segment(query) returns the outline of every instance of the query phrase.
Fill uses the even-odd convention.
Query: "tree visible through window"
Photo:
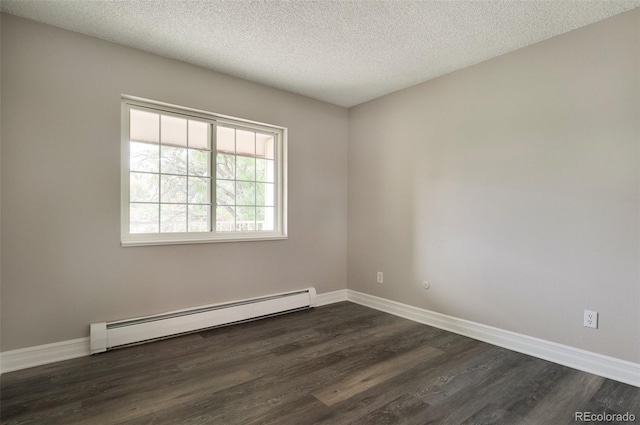
[[[123,244],[179,243],[224,240],[286,237],[284,202],[286,187],[283,183],[282,157],[285,146],[283,142],[284,129],[273,128],[199,114],[176,112],[174,108],[163,110],[154,105],[145,105],[124,101],[123,106],[123,151],[129,153],[126,157],[127,168],[123,175],[123,201],[126,197],[126,206],[123,210]]]
[[[251,131],[219,126],[217,130],[217,147],[216,176],[217,183],[216,196],[217,211],[216,218],[216,230],[220,232],[235,231],[274,230],[275,177],[274,140],[273,135],[267,135]]]

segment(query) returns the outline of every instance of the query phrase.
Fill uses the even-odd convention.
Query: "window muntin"
[[[286,239],[286,171],[283,166],[286,156],[285,129],[207,114],[124,99],[123,104],[123,220],[122,245],[133,245],[271,239]]]

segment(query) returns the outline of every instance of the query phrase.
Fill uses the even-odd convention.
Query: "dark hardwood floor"
[[[609,413],[633,413],[640,424],[640,389],[399,318],[351,303],[340,303],[253,322],[225,327],[82,358],[5,374],[1,378],[1,420],[3,424],[292,424],[534,424],[549,425],[574,423],[574,412]]]

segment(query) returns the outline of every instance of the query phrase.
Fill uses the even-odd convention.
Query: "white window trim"
[[[140,98],[131,96],[123,95],[121,103],[121,243],[122,247],[139,246],[228,242],[252,241],[283,240],[288,238],[287,219],[287,171],[288,167],[287,148],[288,128],[209,112]],[[276,164],[276,222],[274,231],[220,232],[215,232],[215,224],[212,232],[159,233],[139,234],[133,234],[129,232],[129,211],[130,205],[129,180],[130,176],[129,163],[129,105],[160,110],[165,112],[178,114],[182,116],[187,115],[197,118],[221,124],[236,126],[274,133],[277,139],[275,156]],[[212,159],[212,185],[215,185],[215,163]],[[216,200],[212,198],[212,208],[215,208]],[[212,150],[212,158],[216,155]]]

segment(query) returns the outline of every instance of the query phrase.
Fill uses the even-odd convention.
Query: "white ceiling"
[[[424,1],[332,1],[140,0],[99,1],[89,0],[63,1],[1,0],[1,11],[136,48],[339,105],[348,107],[471,65],[640,6],[640,0],[582,1],[578,0]]]

